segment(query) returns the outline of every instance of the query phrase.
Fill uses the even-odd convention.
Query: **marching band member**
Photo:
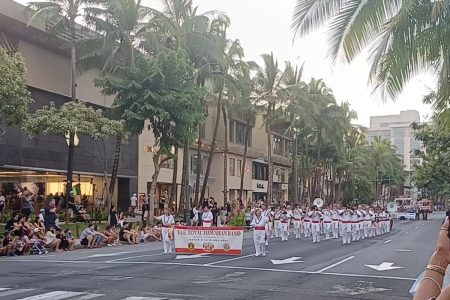
[[[288,240],[289,232],[289,218],[287,212],[288,211],[283,211],[281,215],[280,216],[280,221],[281,237],[281,241],[286,241]]]
[[[261,206],[262,214],[267,220],[266,225],[265,223],[266,236],[267,238],[265,240],[265,246],[268,246],[268,242],[270,234],[269,226],[270,222],[270,210],[267,209],[265,204],[262,204]]]
[[[213,216],[212,212],[210,211],[210,207],[208,206],[206,206],[202,215],[202,226],[205,227],[210,227],[212,226]]]
[[[371,236],[372,219],[372,215],[369,208],[370,207],[366,207],[364,219],[364,237],[366,238],[370,238],[372,235]]]
[[[351,217],[352,225],[351,233],[352,239],[352,241],[356,241],[360,239],[359,238],[357,235],[359,232],[359,217],[357,213],[357,209],[356,209],[352,212],[354,212]]]
[[[322,213],[323,215],[323,219],[325,235],[325,239],[328,240],[329,240],[331,235],[332,229],[332,215],[333,215],[331,211],[327,209],[323,209]]]
[[[319,243],[320,241],[320,220],[322,216],[322,215],[317,207],[313,207],[313,209],[309,214],[309,216],[311,220],[311,230],[313,239],[313,243]]]
[[[336,207],[333,207],[332,216],[332,233],[333,239],[338,239],[339,237],[339,226],[340,216],[338,211]]]
[[[300,239],[301,237],[301,225],[302,212],[298,207],[296,204],[292,213],[293,219],[294,231],[295,239]]]
[[[274,225],[275,237],[277,238],[281,236],[280,224],[281,210],[280,208],[279,208],[275,210],[274,217]]]
[[[175,225],[174,217],[170,214],[169,208],[165,208],[164,210],[164,214],[156,218],[162,222],[161,232],[164,252],[162,253],[170,253],[173,251],[172,248],[172,243],[169,234],[170,225],[171,226]]]
[[[309,238],[311,234],[311,219],[309,215],[309,208],[307,208],[304,215],[303,226],[304,224],[304,236],[305,238]]]
[[[349,244],[351,243],[352,235],[351,237],[352,229],[352,217],[353,213],[350,209],[344,208],[343,210],[339,212],[341,217],[341,223],[343,238],[343,243],[344,245],[348,243]]]
[[[251,222],[251,226],[254,228],[253,237],[255,249],[255,256],[265,256],[265,251],[266,229],[266,224],[268,223],[268,219],[264,216],[262,214],[262,210],[259,208],[255,210],[255,212],[253,218]]]
[[[383,234],[382,229],[383,216],[380,210],[381,209],[377,209],[376,218],[375,216],[376,226],[376,235],[379,236]]]

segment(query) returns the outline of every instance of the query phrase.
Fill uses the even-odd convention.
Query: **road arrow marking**
[[[177,255],[175,258],[175,260],[186,259],[190,259],[206,257],[210,254],[207,253],[201,253],[203,254],[186,255]]]
[[[271,260],[272,264],[277,265],[286,264],[290,264],[304,262],[299,260],[303,257],[292,257],[287,259],[281,260]]]
[[[110,253],[100,254],[96,254],[89,256],[88,257],[88,258],[103,257],[109,257],[116,256],[124,254],[128,254],[132,252],[117,252],[115,253]]]
[[[379,265],[365,265],[365,266],[373,269],[379,271],[384,271],[398,269],[404,268],[405,267],[394,266],[393,267],[394,263],[388,262],[384,262]]]
[[[393,240],[388,240],[383,243],[386,244],[387,244],[391,242]]]

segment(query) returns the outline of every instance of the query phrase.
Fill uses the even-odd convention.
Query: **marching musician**
[[[255,249],[255,256],[265,256],[265,242],[267,238],[266,235],[266,224],[268,223],[268,219],[262,214],[262,210],[258,207],[255,211],[253,218],[251,222],[251,226],[254,228],[253,237]]]
[[[311,231],[313,239],[313,243],[320,243],[320,230],[321,232],[320,225],[322,215],[319,210],[318,206],[313,206],[313,209],[309,212],[309,216],[311,221]]]
[[[170,210],[167,208],[164,209],[164,214],[156,218],[161,221],[162,225],[161,230],[163,246],[163,249],[165,254],[173,252],[172,246],[172,242],[170,236],[170,230],[173,230],[173,226],[175,225],[174,217],[170,214]]]
[[[300,239],[301,237],[301,224],[302,212],[298,207],[298,205],[296,205],[295,204],[294,209],[292,212],[293,219],[294,231],[295,239]]]
[[[331,211],[325,208],[322,212],[323,216],[323,220],[325,235],[325,239],[328,240],[329,240],[332,232],[332,217],[333,215]]]
[[[309,238],[311,233],[311,219],[309,215],[310,213],[309,207],[308,209],[307,207],[304,216],[303,224],[304,228],[304,236],[305,238]]]
[[[205,227],[211,227],[214,218],[209,206],[206,206],[202,215],[202,226]]]
[[[351,243],[352,235],[352,219],[353,211],[350,210],[346,208],[345,208],[339,212],[341,217],[341,223],[343,238],[343,243],[344,245],[348,243],[349,244]]]
[[[289,232],[289,219],[288,214],[286,210],[283,210],[280,216],[280,223],[281,237],[281,241],[286,241],[288,240]]]

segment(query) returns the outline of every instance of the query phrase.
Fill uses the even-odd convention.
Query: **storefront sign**
[[[252,183],[252,189],[254,192],[263,193],[267,193],[267,185],[268,185],[267,181],[253,180]]]
[[[242,227],[202,227],[180,226],[176,226],[174,231],[175,249],[176,253],[184,253],[199,254],[204,253],[226,255],[240,255],[242,252],[243,239],[244,231]]]

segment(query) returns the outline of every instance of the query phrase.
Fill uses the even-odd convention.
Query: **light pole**
[[[66,197],[65,201],[66,217],[66,224],[69,220],[69,209],[68,211],[69,205],[70,195],[72,190],[73,180],[73,166],[74,152],[74,148],[78,146],[79,142],[79,138],[78,137],[75,128],[75,131],[71,132],[72,131],[67,131],[66,136],[66,142],[68,146],[68,162],[66,178]]]
[[[187,150],[188,154],[184,159],[186,159],[186,165],[185,163],[186,169],[186,184],[184,188],[185,188],[185,200],[184,198],[185,203],[184,216],[187,225],[190,226],[191,224],[190,212],[191,210],[190,195],[191,197],[190,179],[190,175],[191,169],[190,165],[191,163],[191,159],[189,149],[188,151]],[[197,158],[201,160],[201,157]],[[201,170],[197,170],[198,173]]]

